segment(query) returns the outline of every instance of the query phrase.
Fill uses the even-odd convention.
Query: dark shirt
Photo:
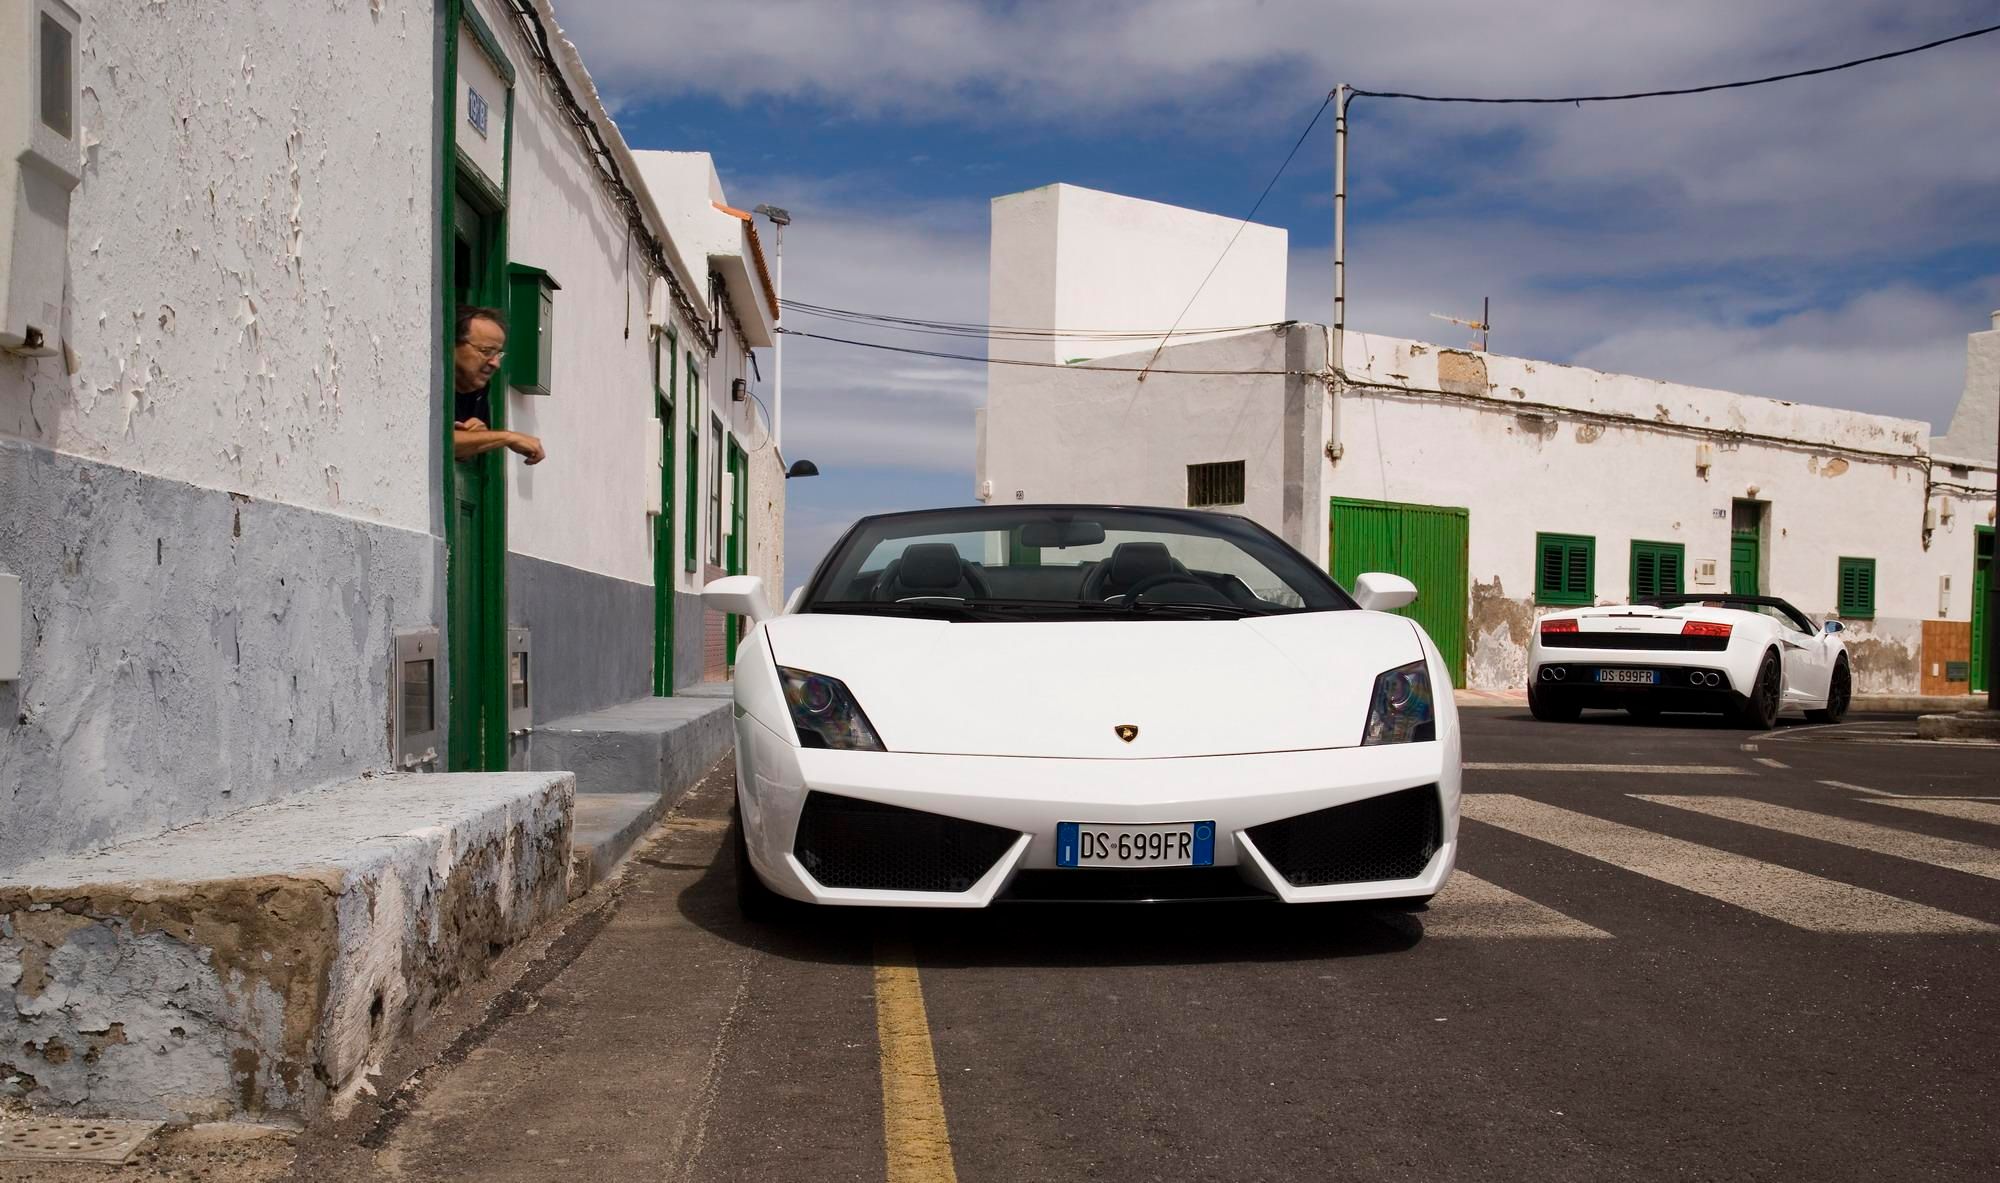
[[[478,418],[489,430],[493,429],[489,385],[472,392],[460,392],[455,395],[454,423],[461,422],[471,418]]]

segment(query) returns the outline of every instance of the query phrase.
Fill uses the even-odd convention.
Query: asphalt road
[[[616,886],[444,1023],[403,1063],[385,1066],[386,1096],[301,1142],[294,1178],[737,1180],[1321,1180],[1994,1180],[2000,1166],[2000,749],[1917,743],[1908,718],[1755,735],[1693,718],[1644,727],[1612,715],[1542,726],[1518,710],[1466,710],[1467,791],[1460,874],[1425,914],[1276,907],[1018,907],[973,915],[810,911],[782,928],[751,927],[736,919],[723,837],[731,770],[720,767],[637,856]]]

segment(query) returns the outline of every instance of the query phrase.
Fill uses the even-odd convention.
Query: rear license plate
[[[1131,868],[1213,865],[1215,826],[1212,821],[1140,825],[1058,822],[1057,845],[1057,866]]]
[[[1654,670],[1622,669],[1599,669],[1596,673],[1596,681],[1600,683],[1657,684],[1659,680],[1658,672]]]

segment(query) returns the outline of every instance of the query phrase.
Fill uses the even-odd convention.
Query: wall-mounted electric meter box
[[[70,197],[81,178],[79,67],[80,22],[76,10],[62,0],[0,0],[0,350],[34,356],[58,352],[66,276]]]

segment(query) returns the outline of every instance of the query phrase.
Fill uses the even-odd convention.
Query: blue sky
[[[1844,60],[2000,22],[2000,2],[1822,4],[1816,0],[1693,0],[1673,5],[1550,2],[1522,8],[1456,0],[1390,6],[1287,0],[1102,0],[1089,4],[947,0],[766,0],[754,5],[661,6],[652,0],[572,0],[557,9],[634,147],[710,151],[733,204],[789,207],[784,286],[789,297],[843,308],[983,321],[988,200],[1057,180],[1240,217],[1332,85],[1497,95],[1603,92],[1724,81]],[[1471,108],[1364,100],[1354,106],[1350,152],[1350,323],[1362,329],[1462,345],[1465,332],[1428,314],[1476,315],[1482,295],[1493,297],[1494,351],[1932,421],[1942,433],[1963,383],[1964,340],[2000,301],[2000,34],[1841,74],[1713,95],[1604,106]],[[792,340],[786,344],[785,453],[815,460],[825,475],[789,487],[787,583],[800,583],[840,529],[862,512],[969,502],[982,367]],[[1330,312],[1331,133],[1324,119],[1257,217],[1291,235],[1290,316],[1323,322]]]

